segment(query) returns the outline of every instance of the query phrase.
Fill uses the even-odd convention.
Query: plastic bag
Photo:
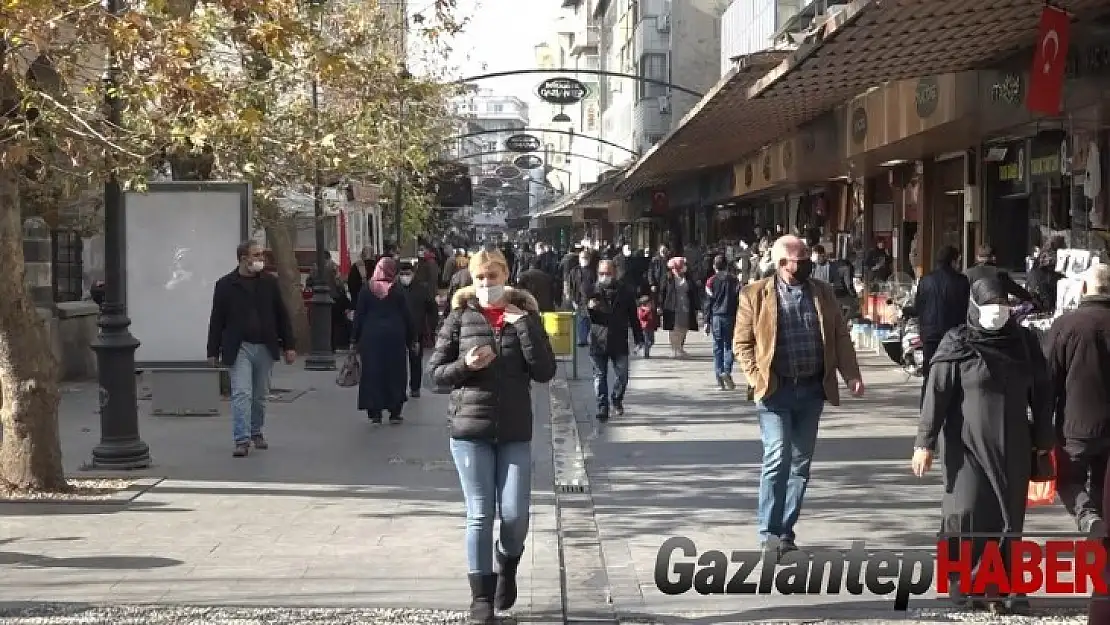
[[[353,353],[349,353],[339,370],[336,380],[336,384],[341,387],[353,387],[359,384],[361,373],[361,365],[357,354]]]
[[[1028,507],[1034,507],[1054,504],[1057,492],[1057,484],[1056,473],[1057,463],[1055,450],[1049,454],[1052,470],[1052,477],[1045,480],[1030,480],[1028,486],[1027,503]]]

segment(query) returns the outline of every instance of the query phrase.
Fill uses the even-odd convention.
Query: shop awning
[[[730,164],[780,138],[792,130],[873,87],[892,81],[974,69],[1034,43],[1043,3],[1030,0],[857,0],[831,16],[815,34],[813,43],[805,43],[753,83],[742,68],[731,72],[685,117],[678,127],[637,161],[617,189],[626,195],[642,188],[659,185],[703,169]],[[1084,21],[1110,10],[1110,0],[1060,0],[1055,3]]]

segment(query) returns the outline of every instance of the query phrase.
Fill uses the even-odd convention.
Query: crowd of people
[[[349,341],[361,364],[357,405],[373,423],[402,423],[404,403],[420,396],[423,378],[449,394],[450,444],[466,505],[466,543],[473,623],[493,623],[496,611],[510,608],[516,599],[516,575],[528,533],[532,427],[531,384],[552,380],[557,363],[541,313],[563,309],[574,310],[578,346],[585,347],[593,366],[597,420],[623,415],[631,355],[650,359],[658,328],[667,332],[671,358],[687,359],[686,337],[702,323],[712,339],[714,377],[721,390],[734,390],[733,367],[738,366],[757,410],[763,448],[757,515],[760,542],[782,553],[797,549],[795,527],[801,513],[824,405],[840,403],[840,378],[854,396],[864,395],[864,384],[845,320],[844,294],[855,287],[822,249],[793,235],[779,234],[742,249],[767,247],[770,271],[719,250],[709,250],[707,269],[661,245],[654,253],[629,247],[577,245],[560,256],[550,244],[466,250],[424,245],[413,260],[364,252],[347,276]],[[1110,267],[1096,264],[1084,275],[1084,296],[1078,309],[1059,316],[1042,342],[1011,315],[1017,303],[1048,299],[1035,279],[1028,290],[996,264],[992,247],[982,246],[973,266],[963,271],[958,249],[938,249],[936,268],[920,280],[913,301],[927,354],[918,431],[910,465],[918,477],[928,472],[943,440],[945,490],[941,499],[942,528],[948,535],[1020,534],[1025,520],[1027,484],[1052,472],[1049,456],[1055,450],[1059,496],[1081,532],[1105,538],[1105,482],[1110,452]],[[272,363],[296,358],[291,326],[275,277],[265,273],[263,248],[250,240],[237,248],[238,266],[215,284],[208,342],[209,358],[228,367],[231,376],[233,455],[244,458],[253,449],[266,449],[264,404]],[[1020,611],[1025,599],[987,594],[953,597],[962,604]],[[987,538],[974,538],[972,575],[976,575]],[[1036,266],[1052,267],[1050,246]],[[425,367],[423,352],[433,348]],[[501,525],[494,541],[494,519]]]

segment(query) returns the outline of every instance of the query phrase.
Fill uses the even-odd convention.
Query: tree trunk
[[[290,314],[297,350],[303,353],[308,353],[311,342],[309,320],[302,293],[302,285],[296,257],[286,222],[277,206],[266,200],[256,200],[255,205],[260,221],[265,229],[268,246],[273,256],[283,300]]]
[[[17,175],[11,168],[0,168],[0,268],[0,330],[0,419],[3,435],[0,445],[0,481],[18,490],[37,491],[67,491],[58,430],[58,412],[60,397],[57,375],[58,367],[51,349],[46,328],[30,301],[24,284],[23,231],[17,189]]]

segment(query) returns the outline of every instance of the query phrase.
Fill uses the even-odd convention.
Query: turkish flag
[[[651,214],[663,214],[667,212],[669,207],[668,196],[667,192],[664,190],[653,190],[651,197]]]
[[[1042,11],[1036,48],[1030,73],[1030,79],[1026,105],[1031,112],[1052,115],[1060,114],[1068,48],[1069,44],[1070,18],[1068,13],[1058,8],[1046,5]]]

